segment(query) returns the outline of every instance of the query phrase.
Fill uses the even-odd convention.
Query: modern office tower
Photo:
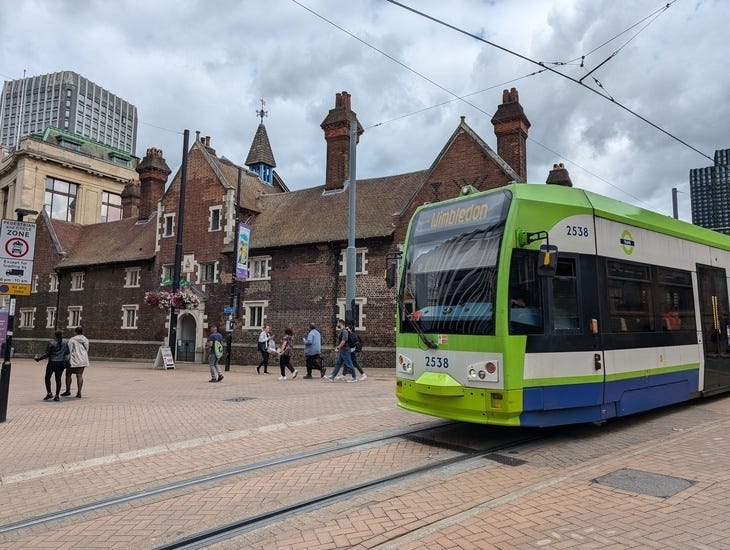
[[[690,185],[692,216],[692,223],[730,235],[730,149],[715,150],[714,165],[702,168],[690,169]]]
[[[0,144],[14,149],[23,135],[40,134],[49,126],[116,148],[134,155],[136,147],[137,120],[137,110],[135,106],[76,73],[68,71],[19,79],[5,82],[0,100]]]

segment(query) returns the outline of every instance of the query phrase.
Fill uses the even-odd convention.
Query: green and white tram
[[[602,421],[730,389],[730,320],[728,298],[728,271],[730,267],[730,237],[576,188],[548,185],[515,184],[478,194],[468,187],[459,198],[418,208],[411,222],[401,261],[388,267],[392,284],[399,264],[396,346],[396,393],[400,408],[461,421],[513,426],[543,426]]]

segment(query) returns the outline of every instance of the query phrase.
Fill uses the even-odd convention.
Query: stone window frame
[[[57,315],[57,307],[46,307],[46,328],[52,329],[56,327]]]
[[[162,222],[162,238],[175,236],[175,213],[168,213],[163,215]]]
[[[198,267],[197,276],[198,284],[212,284],[216,282],[218,278],[218,261],[211,262],[202,262],[198,263]],[[204,278],[205,274],[205,269],[211,267],[212,265],[212,273],[210,278]]]
[[[83,306],[68,306],[67,311],[67,329],[73,329],[81,325],[83,309]],[[74,319],[74,313],[78,313],[77,319]],[[77,321],[74,323],[73,321]]]
[[[357,319],[355,325],[355,331],[362,331],[366,330],[365,321],[367,317],[364,311],[367,304],[367,297],[355,297],[355,303],[357,307]],[[337,298],[338,317],[340,318],[345,319],[346,309],[346,298]]]
[[[270,271],[271,273],[271,264],[272,256],[258,256],[256,257],[250,257],[249,259],[248,266],[249,276],[248,280],[270,280],[271,278]],[[263,276],[256,276],[256,271],[254,264],[263,265],[265,272]]]
[[[367,247],[356,248],[356,276],[368,274],[367,265],[369,261],[367,257],[368,249]],[[343,277],[347,275],[347,260],[346,262],[347,248],[340,250],[339,265],[339,276]],[[358,262],[358,258],[361,258],[360,263],[360,272],[357,267]]]
[[[49,274],[49,292],[53,293],[54,292],[58,292],[59,284],[59,279],[58,274],[54,272]]]
[[[125,268],[124,288],[139,288],[141,285],[141,267],[133,267],[131,268]]]
[[[77,272],[72,272],[70,279],[70,291],[84,291],[84,284],[85,274],[82,270]]]
[[[31,293],[38,293],[39,276],[40,275],[36,274],[32,276],[31,289]]]
[[[26,308],[19,308],[19,329],[31,329],[35,328],[35,319],[36,307],[30,307]]]
[[[258,300],[254,301],[245,301],[242,305],[242,329],[262,329],[266,324],[266,312],[269,302],[268,300]],[[261,308],[260,322],[254,325],[249,323],[251,316],[251,308]]]
[[[122,319],[122,323],[120,328],[124,330],[134,330],[138,329],[139,313],[139,304],[123,304],[121,307],[122,314],[121,319]],[[133,323],[131,324],[129,323],[130,319],[129,315],[134,311],[133,318]]]
[[[217,205],[209,207],[209,219],[208,217],[209,224],[208,231],[211,232],[221,231],[223,229],[222,216],[222,205]],[[217,227],[214,227],[214,212],[218,212],[217,219]]]

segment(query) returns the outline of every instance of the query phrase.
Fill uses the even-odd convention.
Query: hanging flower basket
[[[145,293],[144,302],[151,307],[156,307],[164,310],[168,310],[174,308],[179,310],[184,309],[195,309],[199,307],[199,298],[192,290],[185,288],[174,293],[167,291],[148,291]]]

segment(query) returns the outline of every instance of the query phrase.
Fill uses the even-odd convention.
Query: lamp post
[[[9,314],[7,324],[7,329],[4,353],[4,358],[0,372],[0,422],[5,422],[7,417],[7,411],[9,396],[9,388],[11,369],[11,352],[12,340],[15,316],[15,296],[9,295]],[[22,208],[15,209],[18,221],[22,221],[26,215],[35,215],[39,213],[34,210]]]

